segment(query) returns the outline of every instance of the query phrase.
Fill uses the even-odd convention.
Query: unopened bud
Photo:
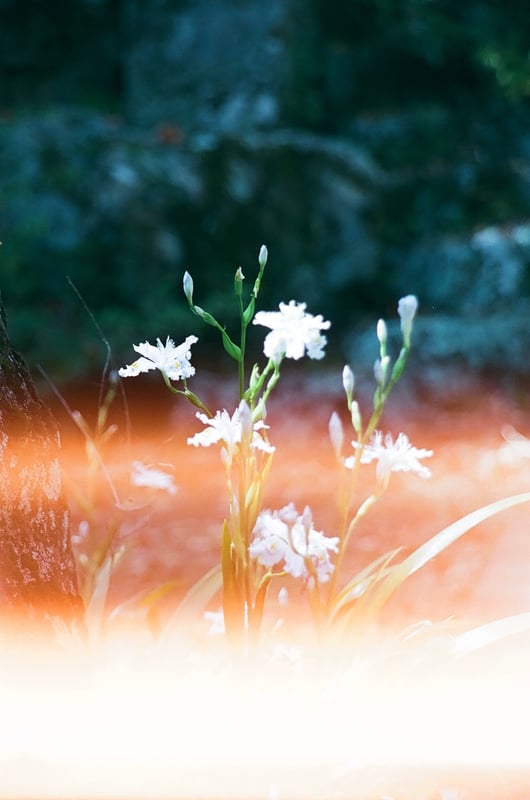
[[[355,382],[353,373],[351,369],[348,365],[345,365],[343,369],[342,375],[342,379],[344,390],[346,394],[348,405],[350,409],[353,396],[354,386]]]
[[[252,368],[249,380],[249,387],[251,390],[255,387],[258,380],[259,380],[260,375],[259,365],[255,363]]]
[[[188,271],[185,271],[183,279],[183,288],[185,296],[189,304],[192,305],[193,303],[193,291],[194,287],[192,278]]]
[[[266,246],[262,245],[260,249],[258,259],[259,265],[261,269],[264,269],[268,259],[268,250]]]
[[[377,323],[377,329],[376,327],[377,337],[381,346],[384,347],[386,346],[387,338],[387,327],[385,322],[383,319],[379,319]]]
[[[280,520],[290,528],[294,526],[298,518],[298,514],[295,507],[292,502],[286,506],[281,509],[278,513]]]
[[[357,401],[353,401],[351,408],[351,415],[352,423],[353,427],[357,434],[360,434],[362,427],[362,422],[360,410],[359,405]]]
[[[418,306],[418,299],[413,295],[408,295],[401,298],[398,303],[398,313],[401,319],[401,327],[403,338],[403,343],[406,348],[410,348],[410,340],[413,322]]]
[[[236,296],[242,296],[242,290],[243,282],[245,277],[242,271],[241,267],[239,267],[236,272],[234,278],[234,289]]]
[[[300,520],[302,524],[306,536],[308,536],[312,527],[313,523],[312,514],[310,507],[306,505],[301,516]]]
[[[380,387],[384,387],[386,380],[387,373],[390,360],[390,356],[386,356],[381,359],[377,359],[374,364],[374,375],[376,382]]]
[[[330,440],[335,454],[336,458],[340,460],[344,438],[344,433],[341,419],[335,410],[331,415],[328,427]]]
[[[250,408],[246,401],[242,399],[239,405],[239,419],[241,426],[242,435],[242,439],[246,439],[251,437],[253,430],[252,416]]]

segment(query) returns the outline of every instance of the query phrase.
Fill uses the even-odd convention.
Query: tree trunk
[[[50,412],[38,396],[24,360],[14,351],[9,342],[4,308],[0,297],[0,616],[5,620],[14,612],[21,612],[28,623],[36,624],[58,615],[71,620],[81,615],[82,605],[78,591],[75,564],[70,544],[68,507],[63,494],[59,461],[60,441],[58,428]]]

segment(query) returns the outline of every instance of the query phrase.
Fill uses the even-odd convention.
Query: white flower
[[[214,417],[210,418],[202,412],[197,412],[196,417],[206,426],[204,430],[187,439],[187,445],[208,447],[222,441],[226,446],[228,457],[232,457],[236,448],[241,442],[247,422],[246,404],[243,400],[231,418],[227,410],[217,411]],[[251,447],[270,453],[274,452],[275,448],[266,441],[259,432],[269,427],[260,420],[253,424],[251,430],[252,436]]]
[[[166,472],[152,467],[148,467],[138,461],[134,461],[131,479],[133,484],[140,487],[148,487],[167,491],[170,494],[176,494],[177,490],[172,476]]]
[[[327,582],[335,566],[330,562],[330,551],[338,552],[339,539],[335,537],[327,537],[320,531],[314,529],[310,511],[307,507],[302,515],[298,515],[295,506],[291,503],[279,511],[264,511],[260,513],[253,531],[253,540],[249,548],[249,555],[266,568],[270,568],[283,562],[283,569],[295,578],[302,577],[307,580],[312,577],[307,567],[306,558],[311,560],[319,582]]]
[[[209,636],[214,636],[223,635],[225,632],[225,623],[223,611],[221,608],[216,611],[205,611],[203,615],[205,620],[209,622],[210,626],[208,632]]]
[[[154,369],[158,369],[168,378],[172,380],[186,379],[195,373],[195,369],[190,363],[191,354],[190,346],[199,340],[195,336],[191,335],[181,344],[176,347],[172,339],[168,336],[165,345],[158,338],[156,346],[146,342],[133,346],[134,350],[142,356],[131,364],[119,370],[119,376],[124,377],[133,377],[143,372],[147,372]]]
[[[398,300],[398,311],[401,321],[401,327],[404,343],[406,347],[409,347],[413,321],[417,311],[418,305],[418,299],[413,295],[408,295]]]
[[[424,478],[430,477],[431,472],[420,463],[420,459],[431,457],[433,454],[433,450],[417,449],[411,445],[406,434],[400,433],[394,443],[391,434],[387,434],[383,439],[383,435],[380,431],[376,431],[370,443],[365,445],[361,458],[361,463],[370,463],[375,460],[377,461],[376,475],[379,480],[385,480],[392,471],[414,472]],[[353,456],[346,459],[344,463],[347,468],[352,468],[355,460]],[[354,448],[358,448],[358,442],[352,442]]]
[[[323,349],[326,343],[326,337],[320,334],[320,330],[329,329],[331,322],[323,320],[321,315],[316,316],[306,313],[306,304],[291,300],[289,304],[280,303],[280,312],[257,312],[252,323],[270,328],[271,332],[266,336],[264,344],[264,354],[278,365],[283,357],[298,359],[302,358],[307,350],[308,356],[313,359],[321,359],[324,355]]]

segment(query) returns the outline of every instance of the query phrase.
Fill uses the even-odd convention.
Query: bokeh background
[[[473,388],[473,380],[489,375],[509,386],[524,387],[530,341],[530,9],[524,0],[161,0],[0,0],[0,286],[13,341],[32,366],[41,363],[58,384],[89,377],[100,369],[104,355],[99,337],[66,279],[69,275],[110,341],[117,364],[132,360],[131,343],[171,334],[176,340],[200,329],[181,296],[183,270],[194,274],[197,302],[233,325],[237,311],[231,294],[233,273],[239,265],[251,282],[261,243],[268,244],[270,259],[262,298],[265,308],[294,297],[333,321],[328,350],[331,359],[372,363],[377,351],[373,327],[377,316],[394,317],[397,297],[410,291],[419,295],[421,306],[413,371],[416,381],[439,396]],[[206,348],[213,331],[199,330]]]

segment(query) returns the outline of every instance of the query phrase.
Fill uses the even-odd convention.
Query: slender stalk
[[[241,328],[240,344],[241,356],[238,362],[239,390],[239,400],[243,399],[245,388],[244,390],[245,382],[245,356],[246,342],[247,326],[244,321],[243,316],[243,306],[240,298]]]

